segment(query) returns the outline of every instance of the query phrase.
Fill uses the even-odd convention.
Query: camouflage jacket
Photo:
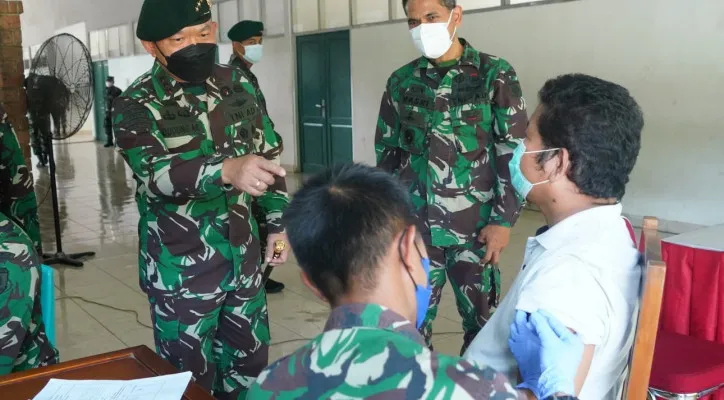
[[[409,399],[523,399],[504,376],[489,368],[480,368],[467,360],[431,352],[425,345],[424,339],[410,322],[403,317],[386,308],[371,304],[363,305],[359,304],[339,307],[332,311],[323,333],[294,353],[272,364],[263,371],[248,392],[247,399],[313,399],[344,398]]]
[[[232,54],[229,61],[229,64],[242,70],[245,75],[254,88],[257,96],[259,100],[259,104],[263,111],[268,117],[268,111],[266,101],[256,76],[247,65],[244,61],[235,54]]]
[[[273,122],[269,116],[266,101],[256,76],[244,61],[233,53],[229,61],[229,65],[239,68],[244,74],[244,75],[255,90],[262,111],[269,119],[270,122],[274,128]],[[265,217],[261,208],[257,205],[258,201],[252,201],[252,213],[257,221],[263,221]],[[276,132],[278,142],[282,143],[282,137]],[[266,238],[262,237],[262,249],[267,244],[263,242]]]
[[[113,119],[118,148],[133,172],[137,183],[136,199],[140,213],[139,230],[139,261],[142,289],[170,295],[194,282],[196,288],[210,294],[230,290],[247,281],[256,278],[254,274],[242,274],[242,270],[253,271],[259,263],[259,241],[256,221],[250,216],[249,207],[251,196],[221,183],[222,164],[225,159],[256,153],[278,163],[282,148],[268,118],[259,108],[254,88],[237,68],[216,65],[210,78],[202,85],[178,84],[157,61],[151,71],[140,77],[114,102]],[[273,233],[282,231],[281,216],[288,203],[285,180],[278,177],[276,182],[257,200],[267,219],[268,229]]]
[[[40,269],[41,261],[35,249],[35,244],[24,231],[4,214],[0,212],[0,375],[27,370],[38,367],[58,363],[58,353],[47,338],[42,319],[40,296]]]
[[[459,61],[442,76],[436,67],[426,58],[422,57],[395,71],[388,81],[382,100],[376,134],[375,145],[378,166],[397,175],[409,189],[419,220],[420,229],[428,244],[439,246],[471,245],[482,228],[488,224],[512,226],[520,213],[521,202],[510,182],[508,164],[517,143],[514,139],[524,137],[527,124],[526,106],[515,71],[505,60],[479,52],[462,39],[464,51]]]
[[[8,115],[0,105],[0,212],[17,223],[30,237],[37,252],[42,254],[42,247],[36,198],[33,177],[30,170],[25,163],[24,157],[15,133],[8,120]]]

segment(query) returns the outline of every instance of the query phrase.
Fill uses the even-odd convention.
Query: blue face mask
[[[551,180],[546,180],[532,184],[522,173],[521,166],[522,157],[526,154],[535,154],[559,150],[558,148],[533,151],[526,151],[525,143],[521,141],[518,146],[517,146],[509,163],[509,168],[511,176],[511,183],[517,193],[525,199],[535,186],[549,182]]]
[[[409,270],[407,270],[408,274],[415,285],[416,307],[417,307],[416,314],[416,328],[420,329],[425,319],[429,306],[432,292],[432,288],[429,283],[430,265],[430,259],[423,257],[416,243],[415,246],[421,259],[422,266],[427,278],[427,285],[421,285],[416,283]],[[402,239],[404,238],[404,234],[400,241],[399,245],[401,250]],[[400,253],[400,257],[402,257],[401,252]]]
[[[417,309],[416,320],[416,328],[420,329],[425,319],[429,306],[432,292],[432,288],[429,283],[430,265],[430,258],[421,258],[422,265],[428,280],[427,286],[420,285],[415,283]]]

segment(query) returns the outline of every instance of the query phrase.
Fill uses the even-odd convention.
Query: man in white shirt
[[[639,153],[643,116],[636,102],[624,87],[592,77],[578,74],[558,77],[547,82],[539,94],[540,104],[530,121],[524,142],[517,148],[510,165],[512,183],[518,193],[539,207],[549,225],[528,241],[521,271],[494,315],[473,341],[465,356],[512,376],[516,375],[518,367],[508,345],[511,324],[517,309],[530,313],[540,309],[548,310],[571,330],[579,334],[586,346],[576,379],[576,395],[585,400],[612,399],[617,395],[633,338],[632,318],[637,308],[641,273],[638,263],[639,256],[622,216],[620,201]]]

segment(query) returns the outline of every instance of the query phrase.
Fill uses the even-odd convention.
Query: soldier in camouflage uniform
[[[228,37],[232,42],[233,51],[228,64],[241,69],[254,88],[258,98],[260,107],[265,115],[269,116],[265,98],[261,89],[257,78],[251,70],[252,65],[258,63],[261,59],[263,52],[263,34],[264,26],[262,22],[245,20],[238,23],[229,30]],[[268,231],[265,223],[266,217],[256,201],[252,201],[252,214],[256,220],[259,226],[259,234],[261,241],[261,253],[269,257],[266,251],[266,239],[268,235]],[[280,292],[285,288],[284,284],[269,278],[265,284],[265,289],[267,293],[276,293]],[[282,144],[282,137],[277,133],[277,140]],[[270,118],[273,127],[274,125]]]
[[[27,370],[32,368],[58,363],[58,353],[48,340],[42,318],[40,299],[41,261],[38,254],[42,254],[41,243],[36,200],[31,172],[27,167],[15,133],[8,121],[6,112],[0,107],[0,375]]]
[[[311,179],[295,196],[284,217],[293,249],[302,270],[302,279],[309,288],[333,308],[323,333],[294,353],[274,363],[264,370],[249,391],[248,399],[311,400],[335,398],[416,399],[524,399],[527,393],[517,391],[505,376],[493,370],[456,357],[436,353],[425,347],[425,341],[411,321],[423,322],[430,294],[425,246],[415,227],[408,194],[396,178],[375,168],[361,165],[348,165],[334,168]],[[524,387],[542,398],[561,393],[572,393],[575,373],[583,351],[583,343],[556,321],[557,330],[565,333],[558,338],[547,335],[535,315],[531,315],[530,322],[540,334],[533,333],[524,317],[510,346],[521,364]]]
[[[418,226],[429,249],[432,265],[431,276],[433,295],[426,321],[422,329],[428,344],[446,276],[450,278],[465,333],[462,353],[489,318],[500,297],[500,273],[497,265],[501,251],[508,244],[511,228],[519,215],[521,202],[510,183],[508,164],[517,143],[513,140],[524,136],[527,120],[526,108],[515,71],[505,60],[476,51],[466,40],[457,38],[456,31],[462,20],[462,10],[454,0],[403,0],[414,43],[424,56],[395,71],[389,79],[382,99],[375,143],[378,167],[398,176],[409,189],[418,218]]]
[[[265,293],[261,286],[260,249],[257,226],[248,209],[253,195],[267,217],[270,241],[286,240],[280,217],[288,202],[283,169],[278,165],[281,146],[268,118],[260,109],[254,88],[238,69],[215,64],[217,24],[211,20],[210,0],[144,0],[136,32],[144,47],[156,60],[150,71],[140,77],[114,102],[113,119],[117,147],[134,174],[137,185],[136,199],[139,209],[139,255],[140,285],[149,298],[157,352],[181,370],[191,371],[199,384],[208,389],[219,399],[245,398],[246,389],[268,362],[269,331]],[[285,262],[287,255],[285,251],[274,263]]]

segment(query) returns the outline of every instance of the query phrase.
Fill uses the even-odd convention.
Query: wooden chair
[[[634,340],[628,369],[629,373],[622,397],[627,400],[634,400],[653,399],[653,395],[648,391],[659,323],[659,318],[663,296],[666,268],[661,255],[661,241],[658,231],[658,219],[651,217],[646,217],[643,222],[642,239],[639,244],[639,249],[641,253],[642,277],[639,312]]]

